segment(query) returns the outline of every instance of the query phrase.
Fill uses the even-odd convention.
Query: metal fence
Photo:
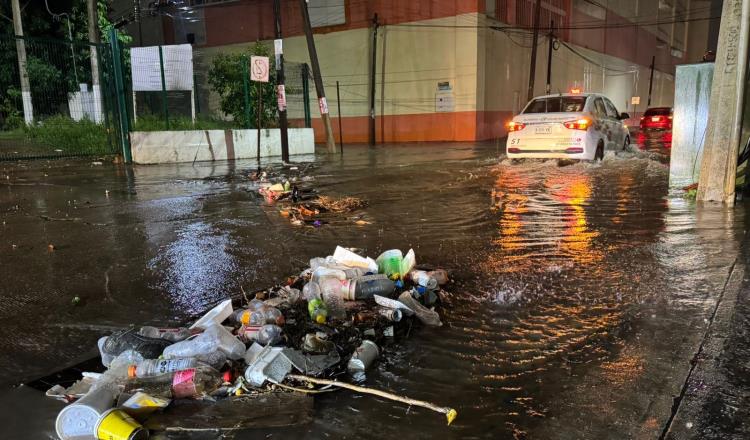
[[[128,131],[152,131],[206,129],[257,128],[258,96],[262,102],[261,125],[264,129],[278,127],[278,101],[273,58],[269,83],[249,82],[248,62],[251,50],[239,53],[194,50],[189,46],[126,47],[25,37],[1,36],[0,41],[0,160],[116,154],[122,152],[121,143],[127,143]],[[285,61],[285,86],[289,127],[310,127],[309,69],[306,64]],[[21,80],[24,69],[28,78],[28,87]]]
[[[113,154],[116,150],[115,131],[110,123],[114,116],[112,112],[113,90],[107,70],[112,66],[111,51],[107,45],[26,37],[0,36],[0,160],[8,160],[41,157],[60,157]],[[99,72],[92,76],[92,58]]]
[[[203,129],[232,129],[257,128],[259,101],[262,101],[261,128],[278,128],[278,100],[273,60],[268,83],[257,83],[249,80],[250,51],[238,53],[208,52],[198,49],[189,54],[179,54],[180,46],[156,46],[152,47],[128,47],[123,50],[125,69],[126,93],[128,97],[128,111],[132,118],[130,125],[133,131],[151,131]],[[308,65],[285,60],[285,87],[289,127],[310,127],[309,84]],[[183,62],[190,56],[192,62]]]

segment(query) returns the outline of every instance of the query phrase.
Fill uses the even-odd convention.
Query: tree
[[[23,15],[25,35],[30,38],[27,44],[28,70],[36,116],[43,117],[66,112],[68,93],[77,91],[80,83],[91,83],[90,48],[88,37],[86,0],[69,0],[48,2],[51,10],[47,10],[44,1],[30,1],[24,10]],[[10,8],[7,2],[0,2],[0,129],[18,128],[21,104],[18,71],[12,21],[8,19],[10,15]],[[111,9],[112,0],[97,0],[98,22],[102,43],[108,43],[109,32],[113,25],[108,16]],[[131,40],[130,36],[119,33],[121,43],[128,44]],[[72,29],[73,42],[69,39],[68,24]],[[100,51],[100,57],[106,58],[108,51]]]
[[[263,128],[276,127],[278,123],[277,118],[276,79],[275,75],[270,74],[268,83],[256,83],[248,80],[249,86],[249,112],[246,111],[243,74],[248,71],[243,68],[243,64],[248,65],[251,56],[265,56],[270,58],[270,72],[275,72],[274,60],[268,47],[260,43],[256,43],[244,53],[228,54],[219,54],[214,59],[208,73],[208,81],[211,89],[220,96],[220,107],[222,112],[230,116],[241,126],[257,128],[257,111],[258,91],[260,87],[263,106],[263,111],[261,116]],[[250,118],[248,122],[248,112]]]

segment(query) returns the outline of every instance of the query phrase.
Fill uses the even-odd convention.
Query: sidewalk
[[[691,361],[692,369],[684,388],[681,400],[676,400],[676,414],[663,438],[672,439],[750,439],[750,272],[746,269],[750,263],[750,255],[747,251],[750,242],[745,240],[743,249],[730,275],[706,336],[696,357]]]

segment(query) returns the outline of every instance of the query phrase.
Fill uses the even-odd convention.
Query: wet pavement
[[[293,226],[254,192],[243,175],[255,165],[248,162],[137,167],[131,171],[108,164],[100,166],[85,162],[0,164],[0,265],[2,269],[0,355],[0,425],[8,438],[54,438],[54,419],[62,404],[44,399],[39,392],[15,385],[92,355],[99,336],[132,323],[178,323],[237,290],[268,287],[304,267],[310,258],[330,254],[337,244],[362,248],[375,257],[383,249],[413,247],[419,260],[455,270],[454,307],[445,311],[443,328],[417,330],[402,346],[390,348],[369,379],[367,385],[456,408],[460,416],[449,429],[431,412],[341,391],[316,399],[316,421],[310,426],[238,434],[237,438],[277,437],[290,438],[375,438],[401,436],[409,438],[659,438],[672,414],[673,397],[679,395],[735,261],[740,256],[745,227],[745,209],[698,208],[667,188],[667,166],[647,154],[609,155],[603,163],[561,166],[555,161],[512,162],[499,158],[497,147],[453,144],[349,148],[343,157],[298,158],[321,194],[366,198],[365,226],[346,219],[317,228]]]

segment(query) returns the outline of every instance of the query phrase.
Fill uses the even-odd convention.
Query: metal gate
[[[122,134],[117,121],[119,117],[117,105],[112,50],[109,45],[65,40],[57,40],[29,37],[0,36],[0,160],[108,155],[121,152],[118,136]],[[98,72],[92,75],[92,59],[97,60]]]

